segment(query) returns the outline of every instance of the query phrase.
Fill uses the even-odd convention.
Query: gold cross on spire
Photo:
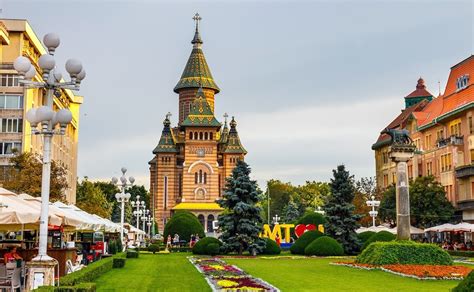
[[[227,124],[227,122],[228,114],[226,113],[225,112],[223,116],[225,119],[225,124]]]
[[[196,31],[198,31],[199,25],[199,21],[203,20],[202,19],[202,17],[200,17],[199,13],[196,13],[193,18],[193,19],[196,23]]]

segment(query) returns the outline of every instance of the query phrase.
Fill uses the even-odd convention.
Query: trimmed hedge
[[[364,232],[358,233],[357,236],[359,239],[362,245],[363,244],[369,239],[369,238],[375,234],[377,233],[373,231],[366,231]]]
[[[369,245],[357,258],[356,262],[360,263],[378,265],[401,264],[440,265],[452,265],[453,261],[450,255],[445,251],[436,245],[424,243],[417,243],[409,241],[392,241],[390,242],[375,242]]]
[[[131,249],[132,250],[127,250],[126,254],[126,258],[138,258],[139,256],[139,251]]]
[[[396,239],[396,236],[393,234],[387,231],[381,231],[374,234],[363,243],[362,250],[363,250],[368,247],[371,243],[376,242],[387,242],[392,241]]]
[[[61,286],[57,287],[51,286],[42,286],[32,291],[41,292],[95,292],[96,290],[96,283],[81,283],[75,286]]]
[[[166,240],[169,234],[173,238],[175,234],[179,235],[180,240],[184,240],[189,241],[192,234],[198,234],[201,239],[205,237],[204,229],[199,221],[196,216],[191,213],[187,211],[181,211],[174,214],[165,226],[163,235]]]
[[[183,246],[185,247],[174,247],[168,250],[171,252],[191,252],[192,250],[193,249],[188,246]]]
[[[92,263],[78,271],[69,274],[63,277],[59,280],[60,285],[65,286],[74,286],[80,283],[93,282],[96,278],[109,271],[113,268],[113,260],[119,256],[115,256],[113,257],[108,257]]]
[[[125,264],[126,259],[122,258],[114,258],[113,261],[113,268],[123,268]]]
[[[269,238],[265,238],[265,240],[266,244],[264,249],[261,253],[261,254],[268,255],[276,255],[281,253],[281,249],[275,241]]]
[[[152,244],[150,245],[149,245],[147,249],[149,252],[153,252],[153,254],[154,254],[160,250],[159,244]]]
[[[305,253],[305,249],[311,242],[320,237],[324,236],[324,234],[318,231],[314,230],[312,231],[305,232],[301,237],[299,237],[291,247],[289,251],[293,254],[297,254],[304,255]]]
[[[219,247],[222,246],[222,242],[216,238],[212,237],[204,237],[206,238],[201,239],[193,246],[192,250],[193,254],[204,255],[210,255],[209,252],[214,251],[208,246],[212,244],[217,244]]]
[[[308,245],[305,249],[305,255],[330,256],[341,256],[344,254],[344,250],[341,244],[334,239],[328,236],[323,236],[316,239]]]
[[[220,252],[220,245],[217,243],[211,243],[207,245],[206,250],[207,254],[213,256],[218,255]]]
[[[474,271],[473,271],[469,273],[467,277],[458,284],[452,291],[455,292],[470,292],[474,291]]]
[[[470,257],[474,257],[474,251],[463,251],[447,250],[448,253],[453,256]]]

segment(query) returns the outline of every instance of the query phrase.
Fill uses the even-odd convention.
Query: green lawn
[[[261,258],[253,259],[237,259],[223,258],[227,263],[236,265],[251,275],[261,278],[284,291],[400,291],[448,291],[457,285],[459,281],[446,280],[442,281],[435,281],[431,280],[423,281],[397,276],[381,271],[373,271],[361,270],[340,266],[335,266],[328,264],[335,259],[308,258],[302,259],[265,259]],[[187,259],[188,253],[159,254],[141,253],[139,259],[127,259],[125,267],[121,269],[115,269],[96,279],[97,291],[211,291],[204,278],[192,265]]]
[[[335,266],[328,264],[335,259],[327,259],[310,258],[306,259],[224,259],[227,263],[236,265],[253,276],[258,277],[281,289],[281,291],[396,291],[428,291],[432,292],[437,291],[449,291],[459,283],[459,281],[449,280],[438,281],[428,280],[424,281],[397,276],[382,271],[374,270],[362,270],[341,266]]]
[[[103,275],[96,280],[97,287],[97,291],[178,291],[182,292],[187,291],[211,291],[205,279],[189,261],[186,257],[191,254],[176,253],[172,254],[157,254],[145,253],[141,252],[138,259],[127,259],[124,269],[115,269]]]

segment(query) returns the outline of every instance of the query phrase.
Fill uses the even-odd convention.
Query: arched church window
[[[198,174],[199,173],[195,172],[195,184],[198,184]]]
[[[203,140],[203,133],[201,132],[199,132],[199,139],[202,140]]]
[[[197,140],[198,138],[198,133],[196,132],[194,132],[194,140]]]
[[[189,134],[189,139],[192,140],[193,138],[193,134],[191,131]]]
[[[210,136],[210,140],[213,140],[213,133],[211,131]]]
[[[204,135],[204,139],[207,140],[208,140],[208,132],[205,132]]]
[[[207,218],[207,232],[213,232],[213,222],[215,219],[214,215],[210,214],[209,214]]]
[[[202,226],[205,227],[205,219],[204,215],[200,214],[199,216],[198,214],[198,219]]]
[[[202,183],[203,181],[203,175],[202,170],[199,170],[199,183]]]
[[[207,173],[204,173],[204,184],[207,184]]]

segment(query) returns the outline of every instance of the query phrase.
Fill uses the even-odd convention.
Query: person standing
[[[168,235],[166,245],[166,250],[168,250],[172,248],[172,240],[171,235]]]

